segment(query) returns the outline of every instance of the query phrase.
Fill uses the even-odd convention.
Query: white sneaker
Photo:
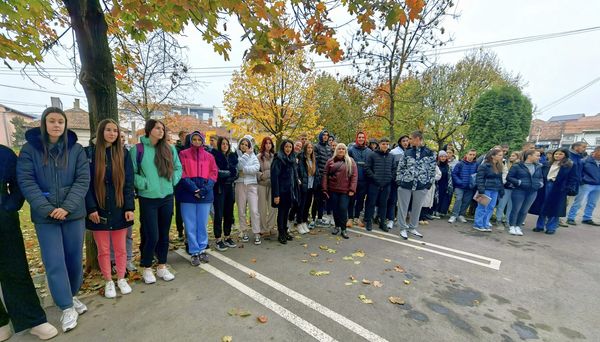
[[[12,337],[12,333],[10,325],[11,324],[7,324],[1,327],[0,328],[0,341],[5,341]]]
[[[73,307],[63,310],[60,321],[61,321],[62,328],[63,332],[67,332],[73,329],[77,326],[77,320],[79,315],[75,308]]]
[[[262,243],[261,240],[260,234],[256,234],[255,236],[254,243],[256,245],[260,245]]]
[[[456,222],[456,218],[455,216],[451,216],[448,221],[448,223],[452,223],[451,224]]]
[[[303,234],[309,233],[309,229],[307,223],[305,222],[306,223],[302,223]]]
[[[126,279],[123,278],[118,280],[117,285],[119,288],[120,292],[124,295],[128,294],[132,292],[132,290]]]
[[[386,227],[389,229],[393,229],[393,227],[394,221],[392,220],[388,220],[386,224]]]
[[[465,217],[461,215],[458,217],[458,221],[461,223],[466,223],[467,221]]]
[[[36,336],[41,340],[48,340],[54,337],[58,334],[58,331],[54,326],[47,322],[35,326],[30,329],[30,334]],[[2,337],[0,332],[0,341],[3,341]]]
[[[406,229],[402,229],[400,232],[400,237],[401,237],[406,240],[407,239],[408,239],[407,231]]]
[[[129,272],[133,272],[137,271],[137,268],[133,262],[134,261],[129,260],[126,264],[126,270]]]
[[[80,315],[84,314],[88,310],[87,306],[80,301],[77,297],[73,297],[73,306],[78,314]]]
[[[104,294],[106,298],[115,298],[117,294],[114,281],[110,280],[112,281],[107,281],[105,285],[105,290]]]
[[[409,234],[410,232],[411,234],[421,238],[424,236],[414,228],[413,228],[409,230]]]
[[[512,235],[516,235],[515,227],[514,226],[510,226],[509,229],[509,234]]]
[[[166,281],[170,281],[174,279],[176,277],[165,267],[163,268],[158,268],[157,271],[157,275],[160,279],[161,278]]]
[[[518,226],[516,226],[515,229],[515,235],[519,236],[523,236],[523,233],[520,227]]]
[[[146,284],[152,284],[156,282],[156,278],[152,269],[153,268],[144,268],[142,275],[143,279]]]

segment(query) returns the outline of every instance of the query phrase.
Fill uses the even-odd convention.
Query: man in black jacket
[[[367,202],[365,212],[365,224],[368,231],[372,231],[372,219],[375,209],[377,205],[378,216],[381,218],[380,223],[380,229],[387,232],[389,230],[384,219],[386,217],[387,205],[391,184],[394,179],[394,156],[389,153],[389,138],[382,138],[379,142],[379,148],[367,156],[365,171],[368,181],[368,187]]]
[[[319,133],[318,140],[314,147],[314,151],[316,159],[317,166],[321,174],[323,175],[327,161],[333,156],[333,152],[329,144],[329,134],[328,130],[324,129]],[[316,192],[318,198],[316,199],[318,211],[318,217],[317,224],[322,225],[326,225],[330,222],[323,221],[323,214],[326,207],[326,197],[325,199],[320,190]]]
[[[396,183],[398,184],[398,213],[397,218],[401,229],[400,236],[404,239],[408,239],[407,231],[418,237],[424,237],[421,233],[417,231],[421,209],[426,196],[433,183],[435,178],[436,160],[435,153],[423,145],[423,134],[419,131],[413,131],[410,136],[410,144],[411,148],[405,151],[404,155],[398,163]],[[410,215],[410,223],[407,224],[406,219],[411,198],[412,198],[412,207]]]

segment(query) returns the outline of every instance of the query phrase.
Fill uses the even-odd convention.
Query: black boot
[[[340,232],[340,228],[336,227],[335,226],[332,230],[332,234],[335,235],[336,235]]]
[[[384,231],[385,232],[389,232],[389,231],[388,227],[384,224],[385,225],[380,225],[380,230]]]
[[[278,240],[281,244],[287,244],[287,241],[286,236],[279,235]]]
[[[371,222],[367,222],[365,226],[366,226],[366,230],[368,231],[372,231],[372,224]]]
[[[347,233],[346,229],[342,229],[341,232],[341,236],[345,239],[349,239],[349,237]]]
[[[287,232],[285,237],[288,241],[292,241],[294,238],[293,236],[288,233]]]

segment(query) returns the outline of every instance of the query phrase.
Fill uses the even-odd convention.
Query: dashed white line
[[[408,241],[417,243],[417,245],[401,241],[390,239],[376,234],[390,236],[395,238],[399,238],[398,236],[390,233],[382,232],[372,233],[374,232],[361,231],[353,229],[348,229],[348,230],[365,236],[382,240],[424,251],[444,256],[469,263],[488,268],[499,270],[500,268],[501,261],[499,260],[479,255],[459,250],[413,239],[408,239]],[[455,253],[456,254],[451,254],[447,253],[431,248],[435,248]],[[488,263],[467,258],[460,255],[469,256],[469,257],[485,261]],[[433,247],[428,249],[426,246]]]
[[[292,312],[235,279],[209,264],[202,264],[201,268],[225,282],[236,289],[277,314],[286,320],[295,325],[314,338],[319,341],[326,342],[336,342],[338,341],[309,322],[303,319]],[[181,249],[176,251],[176,253],[188,260],[192,259]]]
[[[252,273],[255,279],[273,288],[329,318],[335,322],[345,327],[360,336],[369,341],[378,342],[388,342],[386,339],[370,331],[357,323],[338,313],[299,293],[263,275],[215,251],[209,251],[209,254],[231,266],[247,274]]]

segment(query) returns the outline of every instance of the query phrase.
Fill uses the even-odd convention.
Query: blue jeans
[[[204,251],[208,245],[208,237],[207,228],[211,204],[212,203],[180,203],[182,218],[184,222],[184,226],[186,227],[185,231],[189,248],[189,253],[193,255]]]
[[[568,215],[568,220],[575,220],[576,215],[586,198],[587,198],[587,203],[584,210],[583,220],[592,220],[593,212],[600,197],[600,185],[584,184],[579,187],[579,191],[577,195],[574,200],[573,204],[570,209]]]
[[[558,227],[559,223],[559,218],[555,216],[552,217],[548,216],[540,215],[536,223],[536,228],[538,229],[542,229],[546,228],[546,230],[550,232],[554,232]]]
[[[513,189],[511,197],[512,205],[512,209],[509,218],[509,226],[521,226],[525,219],[527,215],[529,209],[535,200],[537,195],[537,191],[525,191],[518,189]]]
[[[455,201],[452,213],[452,216],[458,217],[459,216],[464,216],[467,209],[470,204],[475,192],[475,191],[471,189],[466,189],[456,188],[454,189],[455,197]]]
[[[497,200],[499,194],[498,191],[485,190],[484,194],[490,197],[491,199],[487,206],[480,204],[477,206],[474,219],[474,227],[485,228],[491,226],[490,220],[492,216],[494,208],[496,204]]]
[[[45,266],[49,289],[56,304],[61,310],[70,309],[73,305],[72,297],[77,294],[83,281],[83,267],[82,263],[83,255],[83,245],[85,226],[84,218],[60,223],[44,224],[34,224],[40,247],[43,264]]]
[[[512,210],[512,202],[511,197],[512,193],[512,189],[505,189],[504,194],[500,199],[497,206],[496,211],[496,216],[497,222],[502,222],[503,218],[507,218],[506,219],[507,222]]]

